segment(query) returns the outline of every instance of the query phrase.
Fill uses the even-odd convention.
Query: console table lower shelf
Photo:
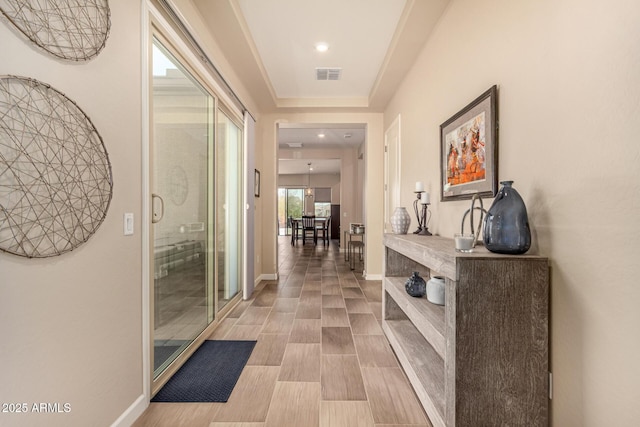
[[[427,342],[409,320],[383,320],[382,327],[385,333],[416,393],[420,401],[427,412],[434,427],[445,426],[444,419],[445,402],[444,379],[444,361]]]

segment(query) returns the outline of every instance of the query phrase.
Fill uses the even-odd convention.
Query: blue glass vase
[[[531,245],[531,236],[526,207],[520,195],[512,186],[513,181],[502,181],[502,186],[499,191],[485,218],[483,233],[484,243],[487,249],[492,252],[504,254],[523,254],[527,252]]]
[[[405,283],[405,289],[408,294],[413,297],[421,297],[425,295],[426,291],[426,283],[424,279],[420,277],[419,272],[413,272],[413,274]]]

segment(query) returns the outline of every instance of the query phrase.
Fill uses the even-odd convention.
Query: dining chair
[[[328,216],[321,224],[317,225],[316,226],[316,232],[317,238],[322,237],[323,247],[325,244],[329,245],[330,239],[330,226],[331,216]],[[322,234],[322,236],[319,235]]]
[[[315,215],[310,216],[306,215],[302,215],[302,233],[303,245],[305,244],[307,235],[310,231],[313,238],[314,244],[317,244],[317,231],[315,225]]]
[[[292,216],[291,215],[288,219],[288,224],[291,229],[291,245],[293,246],[297,240],[298,238],[298,226],[297,221],[294,220]]]

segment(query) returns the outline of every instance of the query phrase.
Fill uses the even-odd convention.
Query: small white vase
[[[411,220],[411,218],[405,207],[397,207],[394,212],[390,219],[393,234],[407,234]]]
[[[426,288],[426,294],[428,301],[434,304],[441,305],[445,305],[445,281],[444,277],[439,276],[435,276],[427,281]]]

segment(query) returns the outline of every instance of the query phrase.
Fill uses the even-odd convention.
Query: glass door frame
[[[145,382],[144,389],[146,396],[151,397],[161,388],[215,329],[221,321],[242,299],[242,285],[237,295],[230,300],[222,310],[218,311],[217,291],[218,285],[214,266],[218,264],[217,250],[215,246],[215,220],[217,190],[215,185],[216,139],[217,112],[223,109],[236,124],[240,122],[239,129],[244,132],[242,115],[231,108],[220,97],[221,90],[217,88],[214,80],[202,69],[198,70],[193,64],[197,64],[197,59],[185,44],[153,9],[149,9],[149,27],[145,37],[147,60],[143,69],[147,72],[144,80],[147,84],[143,94],[143,109],[147,114],[143,119],[144,127],[143,136],[146,141],[143,156],[145,176],[143,180],[145,200],[143,207],[144,224],[143,229],[143,263],[146,267],[143,273],[143,288],[146,294],[143,298],[144,327],[143,336],[146,347],[143,351],[143,362]],[[154,329],[153,260],[150,254],[154,245],[152,227],[150,226],[153,209],[151,197],[151,157],[153,141],[153,128],[152,99],[153,95],[152,50],[154,39],[159,41],[209,94],[213,99],[212,119],[213,131],[210,137],[210,148],[214,151],[209,157],[209,176],[208,219],[210,228],[207,251],[213,251],[213,256],[206,255],[209,263],[207,270],[209,295],[213,294],[213,303],[208,319],[208,325],[187,347],[158,377],[154,379]],[[242,263],[244,259],[240,256],[240,274],[244,271]],[[242,198],[241,215],[246,215]],[[238,167],[244,167],[244,160]],[[243,179],[242,186],[246,185]]]
[[[158,60],[177,72],[160,77],[152,73],[151,104],[150,176],[152,225],[150,229],[151,245],[154,249],[149,255],[153,269],[154,338],[153,353],[161,348],[165,350],[161,361],[154,358],[154,378],[160,375],[193,341],[214,319],[214,307],[208,302],[216,284],[212,279],[213,255],[210,236],[214,231],[211,220],[211,195],[207,190],[212,187],[211,167],[215,151],[213,134],[216,100],[211,91],[204,87],[165,41],[154,34],[152,41],[152,60],[154,69]],[[172,294],[178,288],[188,290],[193,298],[184,299]],[[161,305],[174,306],[163,321]],[[155,255],[157,246],[166,254],[160,259]],[[155,130],[163,131],[157,137],[152,134]],[[161,328],[166,328],[161,337],[157,335]],[[172,183],[175,170],[179,179]],[[185,316],[189,316],[189,322],[180,321]],[[164,325],[154,324],[162,320]],[[204,252],[196,249],[203,246]]]
[[[246,171],[241,170],[238,174],[238,209],[236,221],[238,228],[238,238],[239,244],[237,253],[238,261],[238,269],[237,273],[238,281],[238,290],[236,294],[228,300],[220,308],[219,297],[221,287],[217,273],[216,275],[215,300],[214,306],[216,314],[220,317],[220,313],[227,313],[235,304],[233,303],[243,296],[243,287],[245,270],[243,265],[244,259],[243,255],[244,251],[245,238],[244,233],[244,216],[248,214],[244,207],[246,203],[244,196],[246,184]],[[238,142],[239,160],[238,164],[244,165],[244,157],[246,156],[244,144],[244,122],[223,103],[219,103],[215,112],[215,125],[217,126],[220,122],[219,115],[223,115],[230,122],[237,127],[241,137]],[[218,189],[217,182],[214,183],[215,197],[214,202],[218,204]],[[215,247],[216,254],[215,261],[217,267],[219,264],[218,247]],[[214,141],[217,156],[219,140]],[[217,164],[218,157],[214,157],[214,165]],[[215,204],[214,208],[216,213],[219,206]],[[218,135],[218,129],[216,126],[215,135]],[[217,231],[212,238],[216,240]],[[214,180],[217,172],[214,169]],[[217,220],[214,217],[212,221]]]

